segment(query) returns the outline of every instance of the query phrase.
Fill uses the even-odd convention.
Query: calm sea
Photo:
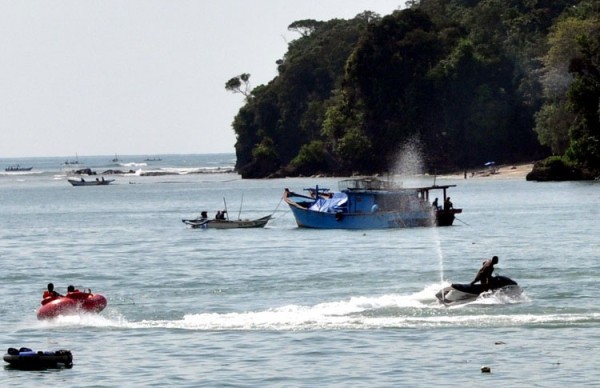
[[[33,168],[29,173],[0,173],[0,251],[1,263],[0,345],[7,347],[28,347],[38,350],[70,349],[75,357],[73,369],[38,371],[0,370],[0,386],[230,386],[234,387],[293,386],[384,387],[411,386],[594,386],[600,382],[600,228],[600,182],[533,183],[520,180],[478,178],[454,181],[437,179],[437,183],[458,184],[450,193],[455,206],[465,209],[453,227],[355,231],[298,229],[281,197],[285,187],[297,191],[316,185],[337,189],[336,178],[244,180],[231,171],[236,159],[229,155],[162,155],[146,162],[143,157],[123,156],[113,163],[112,156],[78,157],[79,161],[97,171],[120,168],[134,171],[114,177],[115,183],[104,187],[71,187],[66,180],[64,158],[0,159],[0,168],[14,163]],[[470,304],[448,308],[438,304],[433,294],[447,282],[470,282],[482,261],[494,254],[501,258],[495,272],[516,279],[525,291],[517,298],[490,296]],[[53,321],[37,321],[36,314],[43,290],[50,281],[62,292],[70,284],[104,294],[110,303],[101,314],[63,317]],[[230,230],[190,229],[180,221],[206,210],[211,214],[226,207],[231,217],[256,218],[273,213],[274,219],[263,229]],[[434,183],[428,178],[412,178],[405,185]],[[492,373],[480,373],[481,366],[489,366]]]

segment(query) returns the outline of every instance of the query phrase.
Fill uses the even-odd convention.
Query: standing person
[[[450,199],[450,197],[447,197],[444,202],[444,210],[449,210],[453,208],[453,205]]]
[[[436,197],[432,204],[432,207],[437,210],[438,208],[438,198]]]
[[[489,290],[493,271],[494,271],[494,265],[498,263],[499,259],[496,255],[492,259],[486,260],[482,263],[482,266],[476,275],[475,279],[469,284],[474,285],[478,280],[483,287],[483,291]]]

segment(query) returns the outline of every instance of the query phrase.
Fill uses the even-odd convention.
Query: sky
[[[224,85],[231,77],[249,72],[252,87],[267,83],[276,76],[276,61],[284,56],[289,42],[299,37],[298,33],[288,31],[286,27],[296,20],[311,19],[326,21],[336,18],[349,19],[366,10],[385,16],[404,5],[404,0],[155,0],[19,0],[0,0],[0,158],[46,156],[196,154],[201,153],[233,153],[236,138],[230,123],[244,102],[243,96],[226,91]]]

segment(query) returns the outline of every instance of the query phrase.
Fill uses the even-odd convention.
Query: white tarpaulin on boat
[[[344,193],[339,193],[334,193],[333,198],[320,198],[315,201],[309,208],[309,210],[321,212],[336,212],[342,210],[341,208],[345,205],[348,199],[347,195]]]

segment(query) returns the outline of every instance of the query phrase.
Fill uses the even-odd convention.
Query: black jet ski
[[[470,283],[462,284],[456,283],[444,288],[437,293],[436,296],[439,301],[447,305],[452,304],[469,302],[475,300],[484,291],[482,284],[477,284],[471,285]],[[501,290],[511,295],[519,295],[522,291],[517,282],[507,277],[498,275],[491,278],[489,291],[494,291]]]

